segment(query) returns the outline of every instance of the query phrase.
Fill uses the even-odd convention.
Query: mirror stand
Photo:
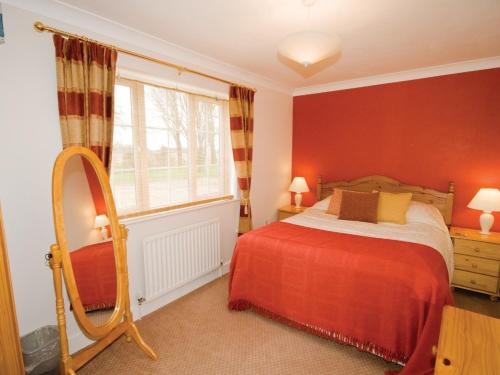
[[[72,358],[69,354],[69,348],[66,327],[66,321],[62,288],[62,258],[60,249],[58,245],[55,244],[50,247],[50,259],[49,263],[53,273],[53,278],[56,301],[56,308],[57,322],[59,331],[60,339],[61,360],[60,367],[60,373],[73,375],[76,372],[72,369],[71,362]]]
[[[60,335],[61,363],[60,374],[75,375],[75,371],[79,369],[122,335],[126,336],[126,340],[129,344],[133,339],[138,346],[152,359],[156,360],[158,355],[144,342],[133,320],[133,316],[131,311],[129,298],[127,292],[124,316],[124,320],[111,330],[108,335],[74,354],[70,356],[66,325],[66,321],[64,304],[62,282],[62,260],[61,251],[58,245],[55,244],[50,247],[50,266],[53,272],[53,277],[56,300],[56,306],[57,322]],[[124,225],[120,224],[120,230],[122,237],[122,241],[126,242],[128,235],[128,231]],[[128,281],[128,274],[126,278]],[[128,292],[128,285],[126,289]]]
[[[72,375],[107,347],[123,335],[129,343],[133,340],[146,355],[155,360],[158,356],[143,340],[133,320],[130,304],[126,247],[128,231],[124,225],[119,223],[107,172],[98,157],[89,149],[73,146],[62,151],[56,160],[53,173],[53,205],[54,221],[57,243],[51,246],[49,263],[52,270],[56,302],[56,310],[60,339],[60,374]],[[65,222],[64,217],[81,209],[72,207],[65,211],[63,206],[64,172],[72,157],[78,157],[77,161],[84,160],[89,164],[89,170],[79,176],[90,181],[95,181],[104,200],[111,234],[111,241],[97,241],[73,251],[74,246],[70,235],[73,221]],[[104,259],[107,254],[112,256],[105,259],[112,263],[112,267],[107,269],[108,273],[103,280],[113,280],[114,288],[105,283],[103,289],[112,290],[113,300],[112,305],[100,303],[89,302],[85,287],[90,279],[91,286],[99,280],[98,270],[99,260],[91,255],[94,248],[99,251],[100,259]],[[95,342],[74,354],[70,354],[67,331],[63,291],[63,281],[65,284],[67,293],[78,325],[84,334]],[[114,311],[105,323],[97,325],[86,315],[86,311],[94,311],[104,308],[108,309],[112,307]],[[88,255],[85,259],[85,267],[92,272],[82,279],[80,270],[76,261],[82,261],[81,254]]]

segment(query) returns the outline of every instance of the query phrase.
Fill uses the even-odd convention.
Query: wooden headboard
[[[316,193],[318,202],[332,194],[334,188],[345,188],[349,190],[368,192],[375,190],[390,192],[409,192],[413,193],[412,200],[421,202],[431,204],[438,208],[443,216],[444,220],[447,225],[451,225],[452,212],[454,196],[454,183],[449,181],[448,192],[442,192],[432,189],[418,186],[406,185],[394,179],[383,176],[369,176],[350,181],[323,182],[321,176],[319,176]]]

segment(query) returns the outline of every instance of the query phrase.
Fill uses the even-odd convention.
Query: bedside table
[[[482,235],[479,230],[455,227],[450,228],[450,235],[454,244],[454,274],[452,284],[453,286],[483,293],[490,295],[490,299],[494,301],[500,296],[499,288],[500,268],[500,233],[491,232],[489,235]]]
[[[500,320],[490,317],[449,306],[445,306],[443,310],[435,368],[435,375],[470,374],[499,374],[500,364],[500,342],[498,338],[500,334]]]
[[[280,208],[279,207],[278,214],[278,220],[280,221],[285,219],[291,216],[293,216],[299,213],[301,213],[308,207],[301,207],[297,208],[296,206],[292,205],[287,205]]]

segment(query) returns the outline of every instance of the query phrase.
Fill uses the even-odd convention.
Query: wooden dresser
[[[444,307],[436,358],[435,375],[500,375],[500,319],[497,319],[450,306]]]
[[[305,207],[297,207],[293,205],[287,205],[280,208],[279,207],[278,214],[278,220],[283,220],[291,216],[293,216],[299,213],[301,213],[307,208]]]
[[[500,233],[493,232],[488,235],[482,235],[479,230],[455,227],[450,228],[450,235],[454,243],[454,260],[455,266],[453,280],[453,286],[488,294],[492,300],[496,300],[500,294],[499,289],[500,265]]]

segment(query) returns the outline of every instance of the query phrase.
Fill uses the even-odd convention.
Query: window
[[[115,88],[115,118],[112,161],[110,180],[119,215],[141,212],[203,200],[227,196],[229,192],[229,163],[230,158],[228,102],[224,100],[220,100],[132,80],[118,79]]]

